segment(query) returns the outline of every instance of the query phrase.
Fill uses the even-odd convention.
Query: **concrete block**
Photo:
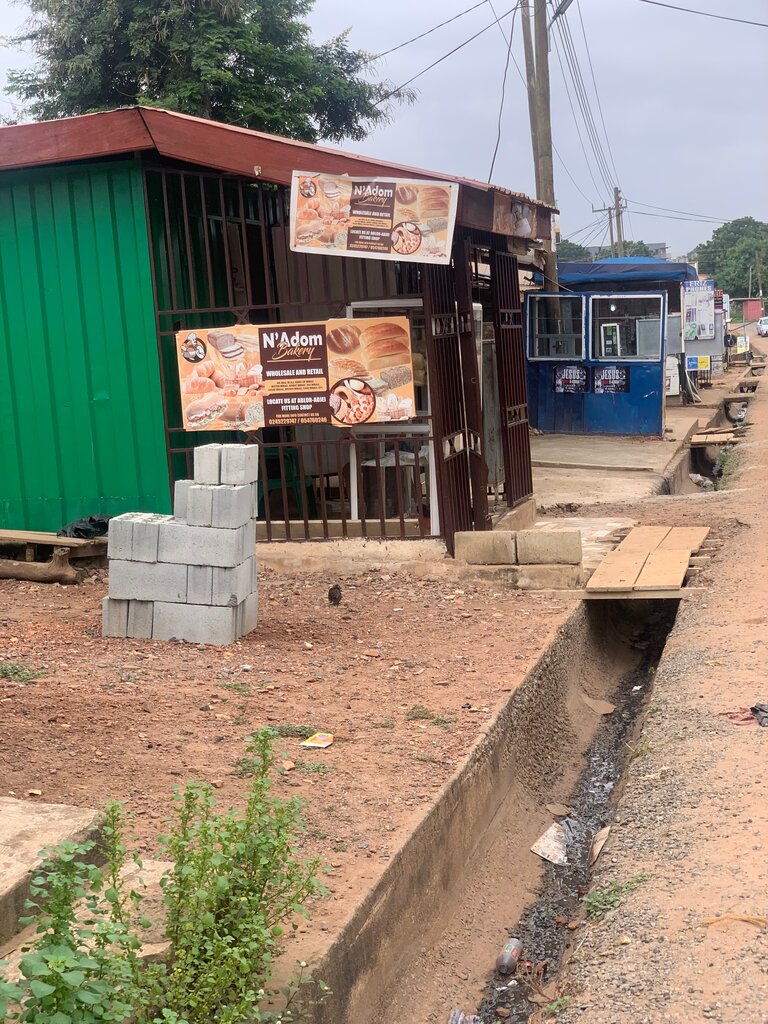
[[[496,565],[513,564],[516,560],[516,553],[515,534],[510,531],[479,531],[475,532],[459,532],[454,535],[455,547],[455,559],[474,565]]]
[[[171,520],[161,525],[158,549],[158,562],[178,563],[186,565],[234,567],[245,559],[244,550],[248,526],[232,529],[219,529],[211,527],[197,527]],[[253,554],[255,542],[247,553]]]
[[[117,599],[145,601],[186,601],[187,593],[187,565],[111,560],[109,568],[109,596]]]
[[[220,477],[221,450],[223,446],[216,444],[207,445],[194,447],[194,483],[201,484],[217,485],[221,482]]]
[[[249,591],[252,593],[256,592],[257,588],[257,560],[255,554],[252,558],[251,567],[251,577]]]
[[[254,520],[258,517],[259,500],[258,487],[258,483],[254,482],[251,486],[252,490],[252,510],[251,515]]]
[[[132,512],[111,518],[108,525],[108,558],[130,559],[132,554],[132,543],[134,523],[145,514]]]
[[[199,604],[210,605],[212,601],[212,590],[214,569],[210,566],[203,566],[189,565],[187,580],[187,602],[191,604]]]
[[[515,585],[520,589],[531,590],[567,590],[580,589],[585,583],[586,574],[580,565],[566,564],[523,564],[518,567],[518,577]]]
[[[106,597],[102,601],[102,637],[126,637],[128,624],[128,601]]]
[[[258,595],[254,592],[247,597],[238,607],[238,633],[239,637],[245,636],[256,629],[258,620]]]
[[[154,611],[153,638],[159,640],[184,640],[188,642],[219,645],[231,644],[236,638],[237,616],[237,607],[217,607],[161,602],[156,602]]]
[[[128,612],[127,635],[132,638],[152,639],[153,612],[154,606],[153,601],[131,600],[128,604]]]
[[[251,513],[252,493],[251,484],[233,486],[223,485],[212,489],[212,502],[211,525],[220,528],[236,528],[246,525],[252,517]]]
[[[242,528],[244,532],[243,538],[242,561],[254,555],[256,546],[256,520],[252,519]]]
[[[217,606],[236,606],[245,600],[252,590],[252,562],[256,560],[254,555],[250,559],[246,560],[238,566],[230,568],[213,567],[212,593],[210,604]]]
[[[157,562],[159,527],[160,523],[169,519],[171,517],[158,515],[147,515],[142,519],[137,520],[134,524],[130,559],[134,561]]]
[[[194,481],[190,480],[179,480],[175,482],[174,491],[173,514],[175,519],[186,520],[188,494],[189,488],[193,485]]]
[[[534,530],[518,530],[517,543],[518,563],[523,564],[558,564],[579,565],[582,560],[582,547],[581,532],[577,529],[549,530]]]
[[[257,481],[259,464],[259,449],[258,445],[234,444],[226,444],[221,447],[221,465],[220,480],[221,484],[238,485],[249,484]]]
[[[212,516],[213,494],[219,488],[208,485],[195,484],[189,488],[187,496],[186,522],[191,526],[208,527],[212,526]]]

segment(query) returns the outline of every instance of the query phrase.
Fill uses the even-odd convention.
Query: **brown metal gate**
[[[521,301],[519,287],[517,258],[505,252],[492,250],[490,274],[496,345],[496,351],[505,477],[505,499],[510,508],[532,495],[533,489],[528,417],[526,374]]]
[[[430,396],[437,480],[440,497],[441,530],[450,553],[454,554],[454,536],[456,532],[490,528],[487,500],[487,473],[482,452],[482,417],[477,364],[472,326],[472,307],[468,255],[464,241],[458,240],[454,250],[454,266],[425,265],[423,269],[423,292],[425,313]]]

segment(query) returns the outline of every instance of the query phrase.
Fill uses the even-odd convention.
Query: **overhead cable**
[[[656,0],[639,0],[642,2],[674,10],[701,16],[704,16],[720,20],[749,25],[768,28],[768,22],[766,23],[733,17],[674,5]]]
[[[371,63],[431,34],[435,31],[457,20],[467,14],[488,3],[490,0],[481,0],[472,6],[441,22],[429,29],[393,47],[378,54],[370,56],[362,65]]]

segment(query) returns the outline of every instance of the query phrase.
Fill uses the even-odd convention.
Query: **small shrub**
[[[545,1007],[545,1013],[550,1016],[557,1016],[569,1006],[573,998],[567,994],[559,997]]]
[[[275,731],[278,736],[282,738],[294,738],[307,739],[316,732],[320,731],[314,726],[285,723],[276,726]]]
[[[0,1015],[5,1022],[19,1021],[52,1024],[114,1024],[128,1020],[137,1001],[138,967],[136,951],[140,944],[129,928],[130,903],[139,897],[125,893],[119,873],[127,857],[123,837],[124,813],[114,802],[105,809],[104,843],[107,863],[103,871],[87,861],[96,844],[91,841],[78,844],[69,841],[50,849],[31,884],[27,908],[36,915],[21,919],[22,926],[37,921],[37,931],[29,946],[24,947],[20,967],[22,978],[15,986],[0,980]]]
[[[0,678],[13,682],[24,683],[33,681],[39,677],[41,673],[32,669],[20,662],[6,662],[0,664]]]
[[[431,721],[434,716],[432,712],[422,705],[416,704],[406,712],[405,717],[407,721]]]
[[[636,889],[647,880],[647,875],[638,874],[622,884],[612,880],[606,887],[592,889],[582,898],[588,914],[593,917],[601,917],[610,910],[614,909],[621,905],[624,895]]]

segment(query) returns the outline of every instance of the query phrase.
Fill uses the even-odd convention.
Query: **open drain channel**
[[[514,693],[457,777],[448,786],[404,857],[390,888],[380,893],[356,931],[352,950],[357,966],[332,987],[340,993],[351,975],[355,980],[334,1017],[322,1015],[322,1023],[448,1024],[454,1008],[488,1023],[499,1017],[516,1022],[526,1021],[538,1007],[528,999],[538,988],[552,992],[569,943],[578,935],[563,924],[583,915],[582,895],[590,889],[590,854],[594,835],[612,820],[635,729],[652,690],[655,667],[675,618],[677,601],[587,601],[574,612],[522,685]],[[568,865],[555,867],[531,854],[531,846],[553,822],[548,803],[567,804]],[[510,935],[522,939],[522,969],[506,978],[494,970],[495,959]],[[526,963],[547,965],[540,984],[526,977]],[[375,924],[383,938],[374,950],[364,932]],[[612,702],[616,710],[601,716],[595,700]]]
[[[590,888],[590,862],[594,837],[615,815],[617,786],[633,750],[631,739],[641,712],[647,704],[652,688],[654,672],[677,611],[677,602],[658,602],[640,630],[629,641],[643,653],[641,663],[621,679],[612,699],[616,711],[607,715],[587,754],[587,766],[570,804],[570,814],[561,820],[566,832],[568,865],[546,864],[544,881],[535,904],[524,914],[517,927],[509,929],[522,943],[523,948],[517,976],[494,975],[478,1014],[481,1022],[498,1022],[497,1008],[509,1010],[503,1017],[512,1022],[525,1022],[538,1007],[530,998],[545,988],[550,989],[574,936],[565,925],[583,914],[582,898]]]

